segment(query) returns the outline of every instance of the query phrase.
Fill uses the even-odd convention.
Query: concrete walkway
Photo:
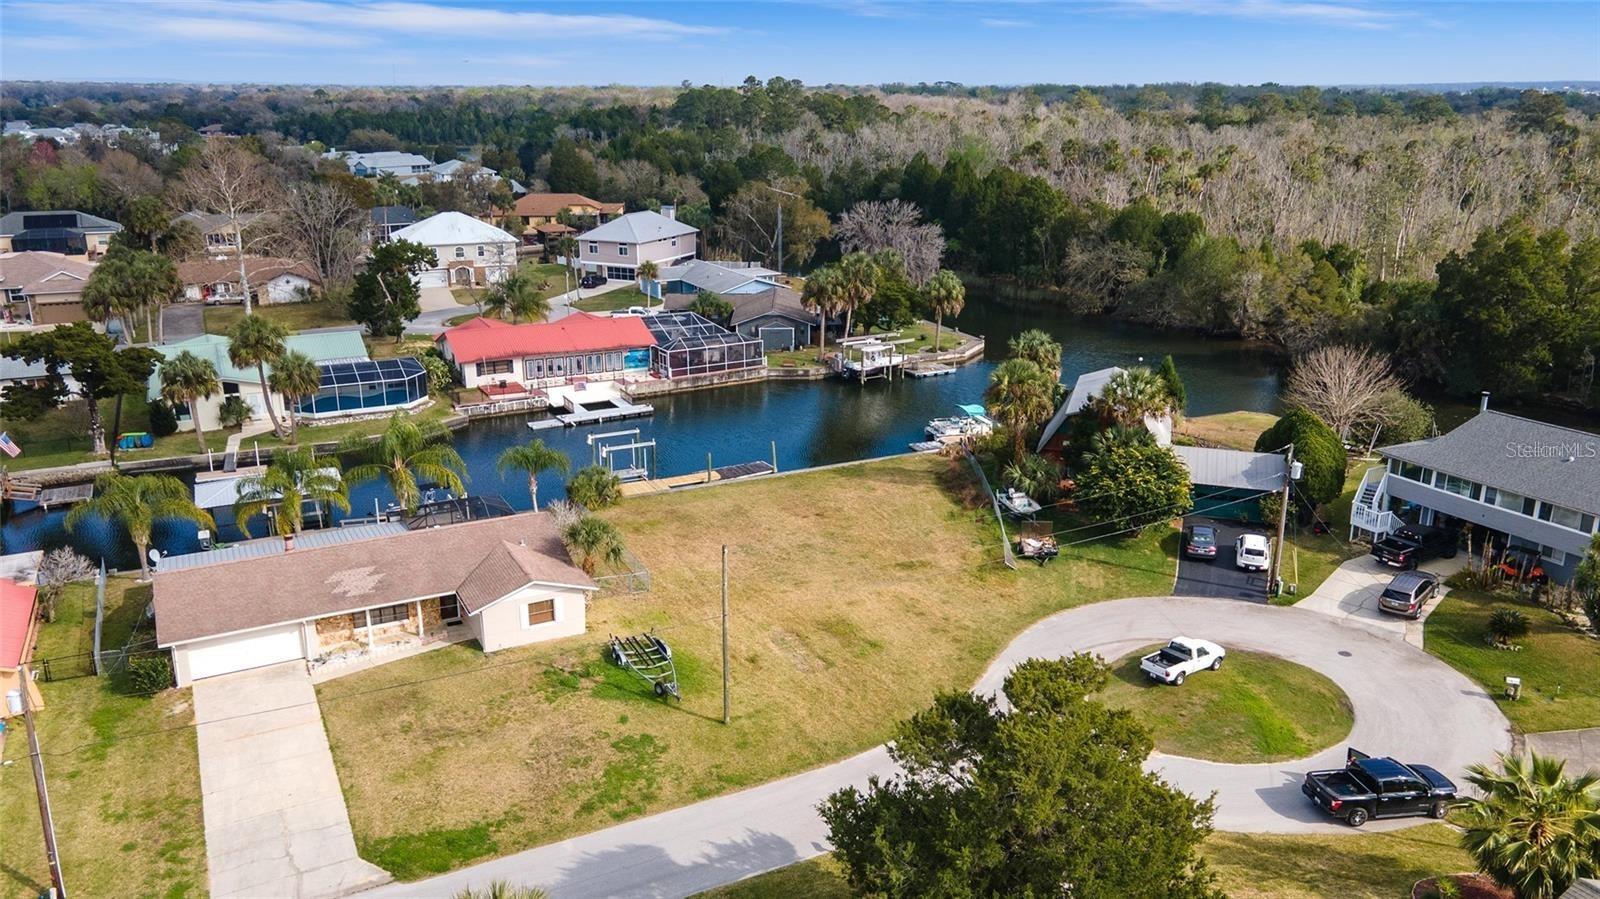
[[[1229,648],[1268,652],[1323,672],[1347,693],[1355,711],[1350,738],[1301,761],[1235,766],[1156,754],[1148,764],[1176,786],[1198,797],[1217,793],[1217,829],[1249,832],[1351,834],[1357,831],[1324,816],[1298,792],[1306,770],[1342,767],[1346,743],[1380,754],[1395,753],[1431,764],[1458,780],[1464,768],[1511,747],[1509,726],[1490,697],[1454,669],[1412,646],[1333,617],[1303,610],[1200,598],[1158,598],[1100,603],[1050,616],[1027,630],[1007,647],[978,682],[979,691],[994,691],[1018,661],[1088,651],[1111,659],[1180,633],[1216,640]],[[426,881],[384,886],[366,895],[374,897],[440,897],[497,879],[548,889],[555,899],[684,896],[828,851],[826,832],[815,805],[835,789],[895,773],[887,752],[880,747],[843,761],[781,780],[478,865]],[[1363,830],[1405,828],[1417,820],[1374,821]]]
[[[1379,596],[1399,571],[1379,563],[1369,555],[1364,555],[1341,564],[1317,590],[1298,602],[1295,607],[1328,615],[1371,630],[1381,635],[1403,640],[1420,649],[1423,645],[1423,622],[1448,592],[1442,581],[1466,567],[1468,559],[1464,553],[1453,559],[1436,559],[1424,564],[1421,570],[1437,575],[1442,585],[1431,601],[1425,605],[1421,616],[1415,621],[1383,612],[1379,609]]]
[[[283,899],[324,899],[384,883],[390,875],[358,857],[343,797],[312,686],[304,662],[291,662],[198,681],[193,687],[206,845],[210,877],[210,895],[216,899],[271,896]]]

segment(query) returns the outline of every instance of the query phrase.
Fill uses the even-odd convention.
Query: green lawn
[[[519,268],[520,273],[538,280],[544,280],[544,287],[539,291],[540,295],[547,298],[565,292],[571,281],[564,266],[554,263],[525,262]],[[470,306],[480,302],[488,288],[474,288],[452,287],[451,292],[458,304]]]
[[[587,296],[573,303],[572,308],[588,312],[608,312],[624,310],[632,306],[661,305],[661,301],[648,296],[636,287],[627,287],[592,296]]]
[[[1293,594],[1286,593],[1274,598],[1274,603],[1282,605],[1292,604],[1314,592],[1340,564],[1369,552],[1364,544],[1348,541],[1350,509],[1368,463],[1354,462],[1347,471],[1343,493],[1319,511],[1328,533],[1317,534],[1312,526],[1300,526],[1291,518],[1288,530],[1288,553],[1282,560],[1282,576],[1286,585],[1293,584],[1296,588]]]
[[[896,721],[925,706],[939,689],[967,689],[1014,634],[1049,613],[1102,598],[1167,593],[1173,577],[1166,532],[1073,548],[1053,565],[1011,572],[999,564],[998,534],[964,464],[935,456],[917,456],[671,494],[632,498],[607,514],[654,578],[651,594],[603,596],[590,602],[588,632],[580,637],[485,656],[469,646],[451,647],[322,684],[318,692],[361,854],[404,878],[414,878],[760,783],[850,755],[885,740]],[[643,683],[602,660],[605,635],[653,629],[671,642],[683,691],[682,706],[656,700]],[[722,725],[719,681],[718,558],[723,543],[731,548],[733,723]]]
[[[74,896],[160,897],[168,899],[206,895],[207,876],[198,767],[190,694],[188,690],[168,690],[149,698],[118,693],[111,678],[81,677],[39,684],[45,707],[36,714],[66,883]],[[35,896],[49,882],[33,782],[20,725],[4,744],[5,765],[0,771],[0,853],[0,895]],[[41,629],[36,659],[90,650],[95,597],[92,584],[69,587],[54,621]],[[149,586],[115,577],[108,588],[108,613],[103,637],[108,647],[122,646],[149,599]]]
[[[1108,706],[1129,709],[1152,731],[1159,752],[1231,763],[1255,763],[1303,758],[1340,741],[1350,733],[1354,717],[1347,697],[1332,681],[1311,670],[1275,657],[1242,651],[1229,651],[1220,670],[1195,673],[1179,688],[1155,683],[1139,669],[1140,657],[1161,648],[1157,645],[1144,648],[1114,663],[1111,682],[1098,698]]]
[[[1566,626],[1554,613],[1504,594],[1493,594],[1471,588],[1454,588],[1427,619],[1424,630],[1424,647],[1479,683],[1495,699],[1510,722],[1525,733],[1600,726],[1600,643]],[[1528,636],[1518,641],[1521,651],[1496,649],[1485,639],[1487,620],[1493,608],[1515,607],[1529,617],[1533,629]],[[1523,684],[1522,698],[1515,702],[1504,699],[1505,676],[1520,676]]]
[[[1391,832],[1310,836],[1216,833],[1206,841],[1201,851],[1218,877],[1218,886],[1235,899],[1405,899],[1417,881],[1439,874],[1475,871],[1470,858],[1458,846],[1456,833],[1443,824],[1430,824]],[[827,854],[698,895],[700,899],[846,899],[853,896],[838,862]]]
[[[22,449],[22,456],[4,459],[3,463],[10,471],[17,471],[76,464],[91,461],[87,405],[75,399],[33,421],[0,419],[0,428],[9,433]],[[152,448],[118,451],[117,460],[135,460],[201,453],[199,441],[193,431],[156,438]],[[124,399],[120,432],[149,431],[148,404],[142,395],[130,395]],[[100,400],[100,409],[109,444],[116,436],[115,399]],[[227,434],[215,429],[207,432],[208,446],[217,451],[224,449]]]
[[[258,304],[253,306],[253,312],[264,318],[278,323],[292,333],[307,329],[355,325],[343,308],[324,300],[264,305]],[[205,330],[212,334],[225,334],[245,316],[242,305],[206,306],[204,313]]]

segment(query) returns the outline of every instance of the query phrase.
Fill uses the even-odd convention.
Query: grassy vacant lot
[[[614,290],[601,294],[586,297],[573,303],[573,308],[588,312],[606,312],[624,310],[632,306],[660,305],[661,301],[648,296],[636,287],[628,287]]]
[[[1157,684],[1139,670],[1140,657],[1161,648],[1156,644],[1114,662],[1111,682],[1098,698],[1109,706],[1129,709],[1152,731],[1159,752],[1232,763],[1254,763],[1302,758],[1337,742],[1349,734],[1354,717],[1347,697],[1332,681],[1308,669],[1275,657],[1241,651],[1229,651],[1221,670],[1196,673],[1178,688]]]
[[[1600,643],[1568,627],[1554,613],[1506,594],[1494,594],[1470,588],[1455,588],[1427,619],[1424,631],[1424,647],[1482,685],[1513,724],[1525,733],[1600,726]],[[1520,652],[1495,648],[1486,641],[1486,624],[1493,608],[1512,607],[1522,611],[1531,621],[1531,634],[1518,641]],[[1503,699],[1505,676],[1521,676],[1523,684],[1522,699],[1513,702]]]
[[[205,895],[207,879],[196,746],[189,691],[169,690],[152,697],[126,695],[116,690],[112,678],[83,677],[40,684],[46,708],[36,714],[66,882],[75,895],[171,898]],[[49,881],[27,748],[20,725],[5,743],[5,766],[0,773],[0,859],[0,895],[35,896]],[[94,609],[94,588],[84,583],[69,588],[55,620],[40,632],[36,658],[57,657],[91,650]],[[122,646],[149,599],[149,587],[118,577],[108,585],[108,615],[103,637],[107,646]]]
[[[1107,597],[1167,593],[1173,570],[1158,533],[1132,540],[1084,545],[1050,566],[1010,572],[998,563],[997,532],[962,463],[924,455],[626,501],[608,514],[653,576],[653,593],[599,597],[590,604],[587,635],[485,657],[469,646],[447,648],[320,685],[322,708],[362,856],[409,879],[744,787],[847,756],[884,740],[895,721],[926,705],[937,690],[968,688],[1000,648],[1024,626],[1053,611]],[[643,683],[602,660],[606,635],[653,629],[672,644],[684,697],[681,706],[655,700]],[[722,725],[719,677],[719,552],[730,546],[733,723]]]
[[[306,329],[345,326],[353,326],[353,322],[341,306],[324,300],[274,304],[257,304],[252,307],[254,313],[279,324],[292,333]],[[205,330],[212,334],[225,334],[245,316],[242,305],[207,306],[204,313]]]
[[[1458,846],[1456,833],[1442,824],[1431,824],[1391,832],[1307,837],[1254,834],[1214,834],[1201,849],[1218,877],[1218,884],[1233,899],[1399,899],[1408,895],[1416,881],[1438,874],[1475,870],[1470,858]],[[834,857],[822,856],[698,895],[698,899],[785,899],[802,896],[812,899],[846,899],[853,896]]]
[[[1278,416],[1268,413],[1248,411],[1237,411],[1210,415],[1184,418],[1179,425],[1177,433],[1192,438],[1203,445],[1223,447],[1250,451],[1254,449],[1257,438],[1277,421]]]

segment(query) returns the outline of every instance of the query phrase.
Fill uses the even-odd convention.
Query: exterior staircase
[[[1388,472],[1383,466],[1369,468],[1364,474],[1362,482],[1358,488],[1351,509],[1349,539],[1354,540],[1357,530],[1368,532],[1374,542],[1382,539],[1403,525],[1401,518],[1387,510],[1388,501],[1387,488]]]

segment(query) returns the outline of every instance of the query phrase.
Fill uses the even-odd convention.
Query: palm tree
[[[650,260],[646,260],[637,267],[637,276],[641,283],[641,289],[646,295],[648,308],[651,296],[648,285],[654,283],[659,276],[659,268],[656,262]]]
[[[878,264],[866,252],[849,253],[839,261],[838,268],[841,280],[841,290],[843,309],[846,315],[845,336],[851,336],[853,311],[870,302],[874,296],[879,275]]]
[[[214,363],[184,351],[163,361],[160,367],[161,398],[172,405],[182,404],[188,408],[202,453],[208,449],[203,427],[199,400],[212,397],[222,389]]]
[[[1482,870],[1521,899],[1556,899],[1577,879],[1600,875],[1600,778],[1588,773],[1571,779],[1564,774],[1564,760],[1534,754],[1529,758],[1500,755],[1500,772],[1480,764],[1469,767],[1466,779],[1482,792],[1482,798],[1464,800],[1465,822],[1460,842]]]
[[[1035,328],[1025,330],[1012,337],[1008,343],[1009,354],[1011,358],[1020,358],[1030,360],[1043,371],[1059,377],[1062,359],[1062,346],[1046,332],[1040,329]]]
[[[264,404],[275,434],[282,436],[282,426],[273,407],[266,371],[268,365],[277,363],[284,355],[287,332],[283,327],[259,315],[245,315],[229,332],[229,358],[234,365],[242,367],[253,366],[257,369]]]
[[[936,335],[934,348],[936,352],[940,349],[942,320],[945,315],[958,315],[964,307],[965,290],[963,282],[950,270],[941,270],[932,276],[922,289],[923,299],[936,317]]]
[[[65,526],[70,531],[89,516],[100,516],[117,522],[127,529],[138,554],[142,580],[149,581],[148,553],[153,526],[157,520],[176,519],[194,522],[198,527],[215,528],[212,517],[194,504],[188,488],[174,476],[160,474],[126,475],[116,471],[101,474],[95,481],[96,496],[73,508],[66,517]]]
[[[448,432],[435,422],[422,423],[403,412],[395,412],[384,431],[374,443],[361,438],[352,438],[341,445],[340,453],[356,455],[366,461],[347,469],[345,476],[348,483],[357,484],[382,478],[386,481],[401,507],[408,513],[414,513],[420,504],[421,494],[417,477],[435,482],[455,494],[464,493],[465,463],[448,441]]]
[[[569,525],[561,536],[569,549],[577,554],[579,567],[587,574],[593,575],[601,562],[619,564],[623,557],[623,544],[621,534],[609,521],[593,516],[586,515]]]
[[[557,238],[554,242],[555,251],[564,261],[565,267],[573,279],[575,289],[579,283],[578,262],[577,256],[580,248],[575,237],[569,234]]]
[[[543,295],[542,285],[524,272],[518,271],[508,275],[490,289],[485,304],[487,308],[514,322],[523,317],[533,320],[542,320],[550,313],[550,302]]]
[[[503,477],[509,471],[520,471],[526,473],[533,509],[538,510],[537,489],[537,476],[545,470],[558,470],[565,475],[570,469],[570,461],[564,453],[548,446],[541,440],[535,439],[525,445],[509,447],[500,454],[497,460],[497,467]]]
[[[991,374],[990,383],[985,393],[985,402],[990,412],[1009,429],[1013,442],[1013,461],[1021,460],[1025,452],[1026,438],[1029,432],[1052,414],[1055,384],[1036,364],[1028,360],[1013,358],[1001,363]]]
[[[824,266],[814,271],[806,279],[802,294],[802,301],[808,308],[816,311],[819,316],[818,338],[819,357],[825,355],[826,330],[829,320],[843,309],[844,301],[842,280],[836,267]]]
[[[288,350],[278,359],[268,380],[271,391],[283,395],[286,405],[285,414],[290,426],[289,441],[292,445],[297,442],[298,430],[296,411],[302,401],[317,394],[320,387],[321,372],[317,364],[308,356],[297,351]]]
[[[1109,379],[1102,390],[1100,398],[1113,420],[1125,427],[1140,427],[1148,417],[1159,417],[1171,411],[1171,399],[1167,386],[1158,374],[1147,367],[1139,366],[1118,372]]]
[[[262,474],[241,478],[238,488],[239,496],[233,507],[237,527],[248,535],[247,521],[277,506],[276,527],[278,533],[296,534],[302,530],[304,522],[304,503],[310,501],[333,506],[349,513],[348,488],[333,457],[318,457],[309,448],[277,453]]]
[[[601,465],[591,465],[578,470],[567,485],[567,493],[570,500],[591,510],[596,510],[617,504],[622,498],[619,477]]]

